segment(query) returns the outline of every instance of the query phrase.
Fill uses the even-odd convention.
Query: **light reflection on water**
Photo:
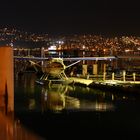
[[[36,76],[32,74],[25,74],[15,82],[15,115],[20,121],[23,124],[28,128],[35,131],[38,134],[48,139],[48,138],[53,139],[56,133],[61,136],[62,132],[73,139],[75,136],[83,138],[85,135],[85,139],[93,138],[93,131],[94,133],[94,137],[97,136],[97,138],[100,136],[108,139],[109,135],[111,139],[114,139],[114,136],[120,136],[124,135],[125,137],[129,135],[134,139],[135,134],[140,134],[140,110],[139,112],[140,104],[140,100],[139,96],[127,95],[123,93],[114,93],[93,89],[77,86],[52,85],[51,87],[44,86],[38,85],[35,82]],[[66,139],[66,137],[61,137],[61,139]]]
[[[82,99],[79,97],[72,96],[71,93],[73,94],[77,94],[74,92],[77,92],[76,89],[78,90],[78,87],[73,87],[71,86],[58,84],[56,85],[52,85],[51,88],[46,88],[46,87],[42,89],[42,94],[43,98],[42,101],[45,106],[44,108],[46,109],[50,109],[54,111],[60,111],[64,109],[66,110],[73,111],[109,111],[114,110],[114,106],[112,102],[107,102],[106,100],[100,101],[96,98],[92,100],[84,99]],[[90,94],[97,94],[99,93],[94,93],[90,88]],[[85,91],[84,92],[89,92],[89,89],[87,88],[83,90]],[[102,96],[102,94],[99,95]],[[79,90],[80,92],[80,90],[82,87]],[[81,94],[83,94],[82,92]],[[102,98],[101,96],[100,98]]]
[[[52,84],[50,87],[37,85],[35,82],[35,75],[31,74],[26,74],[16,82],[15,88],[16,92],[15,99],[17,99],[17,101],[18,106],[16,108],[20,107],[20,110],[31,110],[36,111],[34,110],[39,110],[42,112],[44,112],[48,110],[51,110],[55,112],[60,112],[64,110],[69,111],[113,111],[115,110],[115,106],[113,102],[114,98],[115,98],[113,94],[108,94],[102,91],[83,87],[66,85],[58,84]],[[22,102],[18,102],[20,100],[22,100]]]

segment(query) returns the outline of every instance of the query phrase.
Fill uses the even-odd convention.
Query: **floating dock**
[[[98,88],[102,90],[114,91],[112,92],[115,93],[113,92],[118,93],[124,93],[128,94],[130,93],[134,95],[134,94],[139,95],[140,95],[140,89],[139,91],[140,87],[140,81],[135,82],[133,81],[125,81],[113,80],[115,81],[109,80],[105,80],[107,81],[93,81],[93,83],[88,86],[91,88]]]
[[[97,80],[87,79],[75,77],[70,77],[69,79],[74,81],[73,84],[75,85],[86,86],[92,88],[98,88],[102,90],[106,90],[121,93],[121,92],[126,93],[139,94],[140,96],[140,81],[128,81],[112,80],[99,80],[99,81]]]

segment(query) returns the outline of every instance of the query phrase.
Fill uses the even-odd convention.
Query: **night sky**
[[[91,1],[85,0],[86,1],[66,0],[65,1],[59,0],[44,1],[40,0],[36,1],[31,0],[25,1],[20,0],[11,2],[11,0],[7,1],[1,2],[0,7],[0,23],[1,27],[8,26],[14,27],[22,29],[26,31],[31,31],[35,32],[52,34],[56,35],[63,34],[65,35],[70,34],[87,34],[89,33],[94,34],[98,34],[110,36],[115,35],[135,35],[140,36],[140,11],[139,4],[134,1],[104,1],[95,0]]]

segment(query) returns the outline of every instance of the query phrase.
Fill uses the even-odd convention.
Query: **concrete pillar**
[[[13,59],[13,48],[10,46],[0,46],[0,107],[5,108],[3,109],[7,112],[5,113],[9,112],[13,112],[14,108],[14,76]]]
[[[83,76],[86,76],[87,74],[87,65],[82,65],[82,72]]]
[[[96,75],[98,74],[98,64],[93,64],[93,74]]]

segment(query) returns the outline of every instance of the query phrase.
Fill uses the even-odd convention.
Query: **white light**
[[[47,49],[50,50],[56,50],[56,46],[51,46]]]
[[[57,41],[58,44],[64,44],[64,41]]]
[[[85,49],[85,46],[83,44],[83,49]]]

